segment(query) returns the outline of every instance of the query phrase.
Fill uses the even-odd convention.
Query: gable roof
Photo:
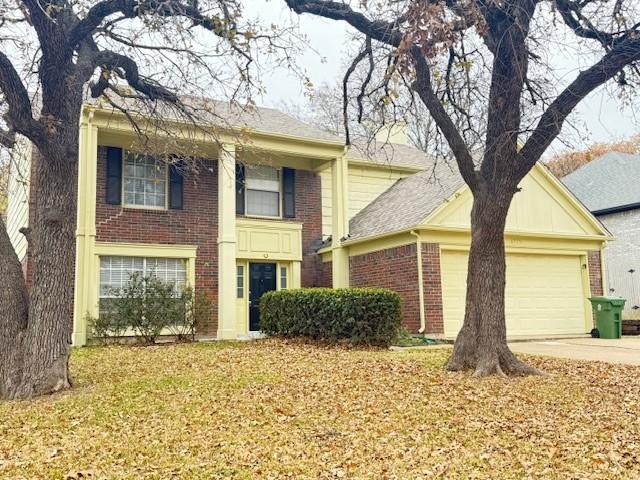
[[[455,164],[441,160],[430,165],[426,170],[399,180],[351,219],[349,227],[349,239],[353,240],[408,229],[418,225],[431,213],[463,186],[464,182]]]
[[[350,220],[349,240],[358,240],[418,228],[439,208],[458,198],[457,192],[464,198],[466,186],[455,163],[441,160],[425,170],[398,181]],[[592,216],[589,212],[561,182],[542,164],[538,163],[530,173],[541,179],[546,178],[570,204],[574,206],[578,215],[583,215],[599,236],[611,237],[609,233],[599,220]]]
[[[565,186],[593,213],[603,213],[620,210],[633,205],[640,205],[640,190],[638,186],[638,178],[640,178],[640,155],[635,155],[616,152],[610,152],[592,161],[561,179]]]

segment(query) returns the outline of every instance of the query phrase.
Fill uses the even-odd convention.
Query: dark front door
[[[261,297],[266,291],[276,290],[276,264],[270,263],[250,263],[249,268],[250,272],[249,279],[250,300],[249,313],[249,331],[259,331],[259,306]]]

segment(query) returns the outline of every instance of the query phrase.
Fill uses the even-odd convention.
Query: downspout
[[[423,273],[423,268],[421,248],[421,241],[420,234],[413,230],[409,233],[416,237],[417,260],[418,276],[419,305],[420,311],[419,310],[420,317],[420,328],[418,331],[420,334],[424,333],[426,328],[425,311],[424,296]]]

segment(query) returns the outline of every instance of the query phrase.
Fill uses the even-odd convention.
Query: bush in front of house
[[[163,331],[172,336],[178,341],[189,341],[195,338],[196,328],[210,318],[212,306],[209,298],[204,294],[195,292],[190,287],[179,291],[171,284],[166,283],[153,276],[144,276],[134,272],[123,287],[111,291],[111,298],[101,299],[99,318],[89,318],[89,323],[93,337],[102,343],[111,343],[128,334],[132,334],[145,344],[154,344]]]
[[[294,337],[302,337],[320,340],[335,341],[346,340],[354,344],[361,344],[385,346],[390,345],[401,329],[401,315],[400,298],[398,294],[390,290],[378,288],[348,288],[340,289],[318,288],[307,288],[266,292],[262,297],[260,304],[260,330],[269,336]]]

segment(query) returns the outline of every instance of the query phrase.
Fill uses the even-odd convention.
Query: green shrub
[[[190,287],[178,292],[173,285],[164,282],[153,276],[144,276],[134,272],[122,288],[111,290],[112,298],[101,299],[98,319],[90,318],[89,323],[92,333],[102,343],[109,343],[112,338],[124,336],[127,331],[132,331],[144,344],[153,344],[165,328],[180,341],[193,340],[197,326],[205,322],[211,315],[211,302],[205,294],[196,294]]]
[[[260,330],[268,335],[287,337],[304,337],[331,341],[346,340],[354,344],[389,345],[397,335],[401,325],[400,298],[397,293],[385,289],[363,288],[330,289],[326,288],[308,288],[267,292],[262,296],[260,304]]]

